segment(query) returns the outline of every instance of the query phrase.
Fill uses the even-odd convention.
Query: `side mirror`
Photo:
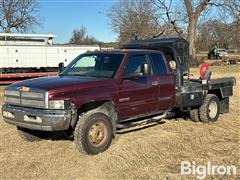
[[[141,67],[141,71],[143,74],[143,75],[147,76],[145,75],[150,75],[151,73],[151,68],[150,64],[144,63],[146,64],[142,64]]]
[[[58,71],[61,72],[64,70],[64,63],[62,62],[58,64]]]

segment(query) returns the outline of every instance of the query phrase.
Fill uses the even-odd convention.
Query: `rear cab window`
[[[150,56],[150,60],[153,67],[154,73],[157,75],[167,75],[168,73],[166,66],[166,64],[161,54],[157,53],[151,53]]]

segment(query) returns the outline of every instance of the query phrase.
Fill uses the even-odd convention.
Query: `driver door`
[[[151,73],[150,75],[145,76],[138,75],[140,76],[128,76],[131,74],[141,74],[141,65],[146,63],[150,63],[149,59],[147,54],[139,54],[135,55],[128,56],[128,61],[125,67],[122,81],[119,87],[118,92],[119,114],[119,119],[124,119],[132,117],[153,112],[157,110],[157,104],[158,82],[157,77]]]

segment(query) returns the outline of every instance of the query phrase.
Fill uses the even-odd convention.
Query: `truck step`
[[[167,118],[173,115],[172,113],[168,112],[164,113],[160,115],[154,116],[153,117],[144,119],[140,118],[134,120],[121,122],[117,123],[117,129],[122,129],[133,128],[133,127],[146,125],[151,123],[155,123],[163,119],[163,118]]]

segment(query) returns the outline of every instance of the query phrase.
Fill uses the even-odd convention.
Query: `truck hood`
[[[23,86],[31,88],[34,88],[49,91],[54,91],[54,92],[59,90],[62,91],[70,89],[79,89],[86,88],[90,86],[96,86],[102,84],[103,81],[107,81],[111,80],[112,82],[112,79],[102,78],[89,77],[69,76],[51,76],[53,77],[48,77],[36,78],[19,82],[8,86],[8,88],[19,88]]]

